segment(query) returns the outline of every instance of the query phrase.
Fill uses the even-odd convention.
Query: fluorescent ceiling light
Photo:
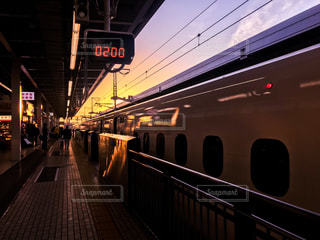
[[[73,22],[72,37],[71,50],[70,65],[70,69],[73,70],[74,70],[76,62],[76,58],[78,45],[79,37],[80,28],[80,24],[76,23],[75,22],[75,12],[73,12]]]
[[[72,80],[69,80],[68,85],[68,97],[70,97],[71,96],[72,86],[73,83]]]
[[[12,92],[12,90],[4,84],[0,82],[0,86],[1,86],[10,92]]]
[[[70,100],[67,100],[67,106],[68,108],[70,104]]]

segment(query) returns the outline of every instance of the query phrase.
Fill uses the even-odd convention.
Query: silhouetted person
[[[63,127],[59,127],[58,130],[59,128],[59,137],[63,137]]]
[[[37,145],[37,141],[40,134],[40,131],[37,125],[35,125],[34,131],[34,135],[35,145]]]
[[[44,124],[42,130],[42,148],[43,150],[47,150],[47,145],[48,131],[47,126],[48,125]]]
[[[69,143],[71,138],[71,131],[67,125],[66,127],[63,131],[62,133],[64,141],[65,149],[65,151],[67,151],[69,147]]]
[[[26,127],[27,137],[28,141],[29,140],[32,144],[34,139],[33,125],[29,123],[28,123]]]
[[[59,127],[57,126],[55,126],[54,130],[54,134],[56,138],[62,137],[60,135]]]
[[[26,147],[26,143],[25,143],[24,139],[27,138],[26,131],[26,127],[24,123],[21,128],[21,147]]]
[[[36,140],[36,128],[34,124],[31,124],[30,127],[30,133],[29,137],[30,141],[32,144],[33,147]]]

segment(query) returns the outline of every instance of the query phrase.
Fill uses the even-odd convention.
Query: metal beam
[[[42,56],[20,56],[20,58],[25,59],[46,59],[46,57]]]
[[[32,18],[32,15],[26,15],[25,13],[25,15],[8,13],[0,13],[0,17],[4,17],[17,18]]]
[[[37,84],[33,79],[26,68],[24,66],[19,60],[19,59],[13,51],[10,45],[7,41],[1,31],[0,33],[0,41],[6,49],[13,57],[13,61],[16,65],[16,62],[19,66],[20,64],[20,70],[25,74],[32,84],[36,89],[40,89],[39,88]],[[42,93],[41,94],[42,96],[46,101],[50,106],[50,104],[47,100],[44,94]],[[19,81],[19,87],[20,85],[20,80]],[[13,88],[12,86],[12,89],[14,92]],[[20,75],[19,78],[20,79]],[[19,72],[20,74],[20,71]]]
[[[105,17],[104,21],[105,19],[104,30],[106,31],[110,31],[110,19],[111,21],[110,14],[110,0],[104,0]]]
[[[6,39],[2,33],[1,31],[0,34],[0,41],[9,53],[14,54],[11,47],[10,46]]]
[[[132,24],[132,22],[118,21],[113,21],[111,20],[110,24],[112,25],[116,25],[131,26]],[[99,23],[104,24],[105,22],[105,20],[90,20],[87,22],[92,23]]]

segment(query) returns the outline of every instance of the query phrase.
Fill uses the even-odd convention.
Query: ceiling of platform
[[[64,0],[33,0],[23,1],[12,0],[8,1],[3,1],[0,6],[0,30],[12,50],[26,70],[21,75],[21,80],[25,90],[33,90],[36,84],[58,116],[65,116],[67,103],[68,82],[71,77],[78,78],[76,87],[73,95],[81,96],[84,85],[82,69],[78,72],[78,65],[73,72],[69,69],[70,61],[72,30],[74,1]],[[110,0],[113,17],[111,21],[111,31],[131,32],[136,36],[142,29],[164,1],[165,0]],[[104,29],[104,0],[88,0],[89,14],[89,21],[81,23],[81,27],[80,38],[84,29],[90,28],[95,29]],[[10,78],[11,60],[6,48],[0,43],[0,82],[10,87]],[[96,80],[101,70],[93,66],[89,66],[88,77],[88,87],[90,88]]]

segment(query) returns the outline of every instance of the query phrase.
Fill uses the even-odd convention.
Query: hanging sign
[[[34,92],[22,92],[22,100],[28,100],[33,101],[34,99]]]
[[[83,46],[87,55],[88,55],[91,62],[100,63],[126,64],[130,64],[132,62],[134,55],[134,37],[131,33],[113,32],[109,32],[98,30],[88,30],[87,37]]]

